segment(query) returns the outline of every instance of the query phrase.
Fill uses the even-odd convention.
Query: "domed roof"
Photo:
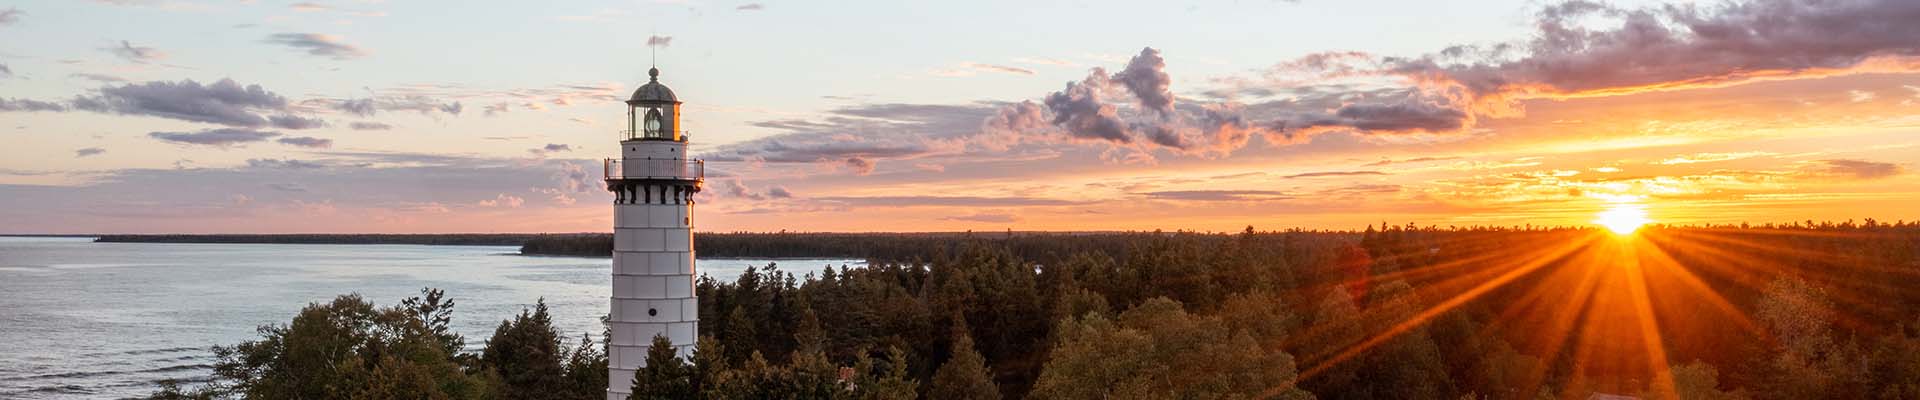
[[[658,102],[677,103],[679,102],[673,92],[664,85],[658,82],[659,69],[655,68],[649,68],[650,81],[636,89],[627,103],[652,102]]]

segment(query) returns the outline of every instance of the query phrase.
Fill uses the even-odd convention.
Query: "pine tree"
[[[583,333],[578,346],[573,349],[567,360],[565,376],[568,397],[582,399],[598,397],[605,392],[609,382],[609,363],[608,356],[601,349],[600,345],[594,343],[588,335]]]
[[[953,334],[953,344],[950,357],[935,373],[927,398],[931,400],[996,400],[1002,398],[999,390],[993,381],[991,371],[985,364],[984,358],[974,349],[974,345],[964,320],[956,317],[956,323]]]
[[[541,298],[531,312],[525,310],[513,320],[502,321],[482,353],[482,363],[497,372],[500,378],[498,394],[505,398],[524,399],[542,399],[557,398],[565,394],[565,355],[561,347],[558,330],[552,326],[548,308]]]
[[[630,400],[659,400],[690,399],[698,395],[692,381],[694,369],[677,355],[671,340],[662,335],[655,335],[647,354],[646,365],[636,371],[632,383]]]

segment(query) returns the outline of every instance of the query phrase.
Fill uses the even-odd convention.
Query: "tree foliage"
[[[641,374],[616,380],[654,398],[787,399],[1022,398],[1583,398],[1597,391],[1691,398],[1851,398],[1920,399],[1920,279],[1920,224],[1866,222],[1646,229],[1641,234],[1669,238],[1656,250],[1698,280],[1648,287],[1659,336],[1671,366],[1645,362],[1634,326],[1593,326],[1593,315],[1621,311],[1624,303],[1582,303],[1596,297],[1626,298],[1621,286],[1541,291],[1563,277],[1579,283],[1608,272],[1565,259],[1526,259],[1531,250],[1581,245],[1594,231],[1542,228],[1373,226],[1361,232],[1260,231],[1214,234],[1184,232],[867,234],[715,233],[699,238],[702,254],[846,256],[868,259],[865,267],[768,265],[752,268],[735,280],[699,279],[700,340],[685,360],[665,351]],[[446,330],[452,304],[433,292],[395,307],[377,308],[352,295],[306,308],[290,324],[264,327],[259,339],[224,349],[214,384],[162,391],[163,398],[236,397],[599,398],[606,385],[606,354],[587,337],[567,348],[540,304],[501,324],[479,354],[460,354],[462,339]],[[1469,290],[1522,264],[1531,268],[1488,290]],[[1596,342],[1611,353],[1587,353]],[[1680,296],[1711,292],[1719,299]],[[1588,362],[1611,357],[1635,362]]]

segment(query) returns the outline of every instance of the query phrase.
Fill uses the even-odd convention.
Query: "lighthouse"
[[[698,336],[698,307],[693,285],[696,271],[693,247],[693,195],[700,190],[704,179],[703,161],[688,157],[686,136],[680,124],[681,103],[670,89],[659,82],[659,69],[649,69],[650,81],[638,88],[627,101],[627,124],[620,137],[621,158],[604,160],[603,169],[607,189],[614,194],[614,237],[609,348],[609,400],[626,400],[635,371],[643,366],[655,335],[670,338],[678,355],[689,356]]]

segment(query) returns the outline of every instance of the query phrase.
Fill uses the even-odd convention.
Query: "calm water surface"
[[[147,395],[165,378],[188,380],[205,376],[213,360],[209,348],[255,338],[258,325],[288,322],[301,306],[356,292],[377,305],[389,306],[425,287],[443,288],[456,303],[453,325],[466,336],[469,350],[476,351],[498,323],[544,297],[564,335],[599,334],[598,318],[608,311],[610,259],[518,256],[516,247],[494,246],[190,244],[92,243],[90,238],[36,238],[0,237],[0,398],[121,398]],[[700,272],[731,281],[749,265],[765,265],[775,260],[699,259]],[[785,260],[776,260],[782,270],[802,273],[830,265],[859,265],[859,260]]]

